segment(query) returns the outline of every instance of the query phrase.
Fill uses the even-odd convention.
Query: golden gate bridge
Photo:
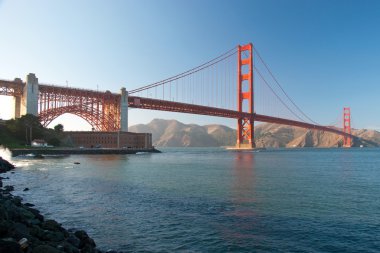
[[[65,113],[70,113],[83,118],[97,131],[128,131],[128,108],[134,108],[196,114],[237,119],[237,139],[236,148],[254,148],[254,121],[281,124],[330,132],[343,136],[343,147],[352,147],[354,137],[351,133],[351,120],[350,107],[343,108],[343,127],[324,126],[315,122],[302,111],[284,90],[257,50],[250,44],[236,47],[207,62],[189,70],[163,80],[128,91],[123,87],[119,93],[105,92],[46,84],[39,84],[35,74],[29,74],[24,82],[18,78],[12,81],[8,80],[0,80],[0,95],[6,95],[15,97],[15,117],[30,113],[38,116],[43,126],[47,126],[56,118]]]

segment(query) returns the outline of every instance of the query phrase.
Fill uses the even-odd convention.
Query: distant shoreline
[[[21,155],[26,155],[30,154],[39,155],[55,155],[88,154],[135,154],[139,152],[160,153],[162,152],[155,148],[149,149],[136,149],[114,148],[29,148],[21,149],[10,149],[13,157]]]

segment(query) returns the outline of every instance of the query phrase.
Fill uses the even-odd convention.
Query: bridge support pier
[[[16,118],[20,118],[21,116],[21,101],[22,97],[20,96],[15,96],[13,97],[14,105],[14,116],[15,120]]]
[[[38,94],[39,96],[38,78],[32,73],[31,73],[27,75],[26,79],[26,83],[23,89],[23,93],[21,97],[15,97],[15,118],[18,118],[24,115],[28,114],[32,114],[36,116],[38,116]]]
[[[128,91],[127,93],[126,88],[123,87],[121,90],[120,107],[120,131],[128,132]]]
[[[13,94],[14,109],[14,113],[13,117],[14,119],[22,117],[21,116],[21,104],[22,94],[16,93]],[[15,78],[14,81],[16,83],[22,87],[24,86],[22,80],[19,78]]]
[[[254,108],[253,71],[253,47],[252,43],[242,46],[238,45],[238,78],[237,82],[238,88],[237,95],[238,93],[238,112],[247,112],[251,114],[251,117],[242,118],[238,119],[237,132],[237,139],[236,148],[241,149],[247,148],[248,149],[255,148],[254,133],[254,117],[253,119]]]

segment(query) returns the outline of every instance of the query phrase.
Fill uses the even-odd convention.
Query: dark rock
[[[16,222],[16,223],[13,224],[10,230],[9,234],[11,237],[16,239],[17,241],[23,238],[30,238],[30,236],[29,229],[24,224]]]
[[[82,230],[79,230],[74,233],[77,238],[79,238],[80,242],[79,248],[81,249],[85,248],[95,248],[96,246],[96,245],[93,239],[89,237],[87,233],[86,232]],[[85,246],[89,246],[87,247]]]
[[[13,225],[13,222],[6,220],[1,220],[0,223],[0,237],[5,237],[8,233]]]
[[[8,192],[14,191],[14,187],[10,185],[6,185],[8,186],[4,186],[4,190]]]
[[[44,217],[40,214],[39,210],[32,208],[27,208],[27,210],[31,212],[35,217],[37,219],[42,222],[44,221]]]
[[[58,244],[56,248],[61,251],[64,251],[64,246],[61,244],[59,244],[59,246]]]
[[[34,214],[28,210],[22,207],[20,207],[16,210],[19,212],[20,217],[20,221],[21,221],[25,223],[29,222],[28,221],[36,218]]]
[[[52,233],[47,233],[44,235],[44,239],[46,240],[58,242],[63,240],[69,236],[69,234],[59,223],[54,220],[46,220],[41,224],[41,228],[51,232]]]
[[[22,253],[20,246],[17,242],[11,241],[0,240],[0,252],[9,253]]]
[[[13,199],[13,203],[17,206],[21,206],[22,204],[22,198],[18,196],[15,196]]]
[[[64,251],[61,251],[51,246],[47,245],[40,245],[36,247],[35,247],[32,252],[33,253],[60,253]]]
[[[110,249],[105,252],[107,253],[117,253],[117,251]]]
[[[67,242],[64,242],[63,245],[64,252],[69,253],[80,253],[80,250],[79,252],[78,248]]]
[[[38,209],[32,208],[35,205],[28,203],[22,204],[22,197],[13,196],[10,192],[14,190],[14,186],[3,186],[1,176],[0,179],[0,253],[24,253],[22,252],[32,253],[102,253],[96,247],[94,240],[88,236],[86,232],[82,230],[77,231],[73,230],[66,231],[59,223],[53,220],[45,220]],[[25,240],[25,249],[21,249],[18,241]],[[0,168],[4,168],[5,161],[0,158]],[[9,169],[13,169],[14,165],[9,165]],[[30,189],[25,187],[23,191],[27,191]],[[7,239],[1,239],[7,237]]]
[[[15,166],[7,161],[1,158],[3,157],[0,157],[0,158],[0,173],[2,173],[6,172],[15,168]]]
[[[42,239],[44,235],[45,231],[38,226],[37,225],[33,225],[30,229],[30,233],[31,235],[40,239]]]
[[[23,191],[29,191],[29,188],[24,188]]]
[[[74,235],[81,240],[84,240],[90,237],[88,235],[86,232],[87,231],[82,230],[78,230],[76,231],[75,231]]]
[[[28,221],[28,225],[41,225],[42,221],[41,223],[41,220],[37,219],[32,219]]]
[[[58,232],[45,230],[43,235],[41,239],[47,241],[56,242],[60,242],[64,240],[64,234],[62,232]]]
[[[80,239],[73,234],[70,234],[67,240],[67,242],[71,244],[77,248],[79,248],[80,244]]]
[[[86,244],[83,248],[82,247],[80,252],[83,253],[98,253],[98,250],[91,246],[91,245]]]
[[[41,227],[44,229],[52,231],[58,231],[62,230],[62,228],[60,224],[54,220],[49,219],[49,220],[44,221]]]
[[[8,213],[4,206],[0,205],[0,219],[3,220],[7,220],[8,218]]]
[[[42,228],[45,229],[54,231],[55,230],[59,230],[61,228],[61,224],[60,224],[54,220],[47,220],[42,224]]]

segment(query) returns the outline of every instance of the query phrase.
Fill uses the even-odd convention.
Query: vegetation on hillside
[[[46,141],[49,145],[55,146],[59,146],[61,143],[61,141],[64,137],[63,131],[63,127],[60,123],[52,129],[44,128],[39,121],[37,116],[27,114],[18,119],[14,119],[3,121],[0,125],[0,145],[2,145],[11,148],[21,148],[25,147],[30,146],[32,141],[36,139],[42,139]]]

